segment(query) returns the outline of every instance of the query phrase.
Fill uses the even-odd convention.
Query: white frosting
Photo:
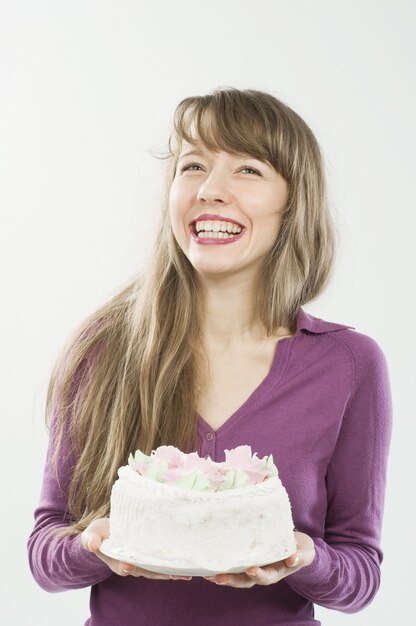
[[[290,503],[287,493],[278,476],[274,476],[260,483],[247,487],[214,492],[192,491],[154,481],[142,476],[127,465],[118,470],[118,480],[114,483],[111,495],[110,526],[109,544],[120,554],[128,554],[138,562],[172,566],[182,568],[214,570],[220,572],[241,566],[262,565],[284,559],[296,551]]]

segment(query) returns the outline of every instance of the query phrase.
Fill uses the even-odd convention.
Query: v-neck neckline
[[[295,339],[297,333],[281,338],[276,341],[272,363],[268,372],[265,377],[253,391],[240,407],[235,410],[217,429],[213,429],[198,412],[197,415],[198,425],[204,433],[209,432],[217,434],[230,427],[248,411],[253,409],[259,401],[263,399],[271,390],[275,388],[280,381],[285,370],[289,353],[289,349]]]

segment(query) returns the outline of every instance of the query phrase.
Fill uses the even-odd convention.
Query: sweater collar
[[[320,334],[349,328],[355,330],[355,326],[346,325],[333,322],[329,322],[314,316],[300,308],[299,307],[296,323],[296,335],[300,334],[301,329],[316,334]]]

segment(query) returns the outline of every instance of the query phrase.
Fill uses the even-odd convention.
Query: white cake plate
[[[110,540],[108,539],[102,542],[100,549],[102,553],[110,557],[129,564],[157,573],[186,576],[213,576],[224,573],[242,573],[251,566],[262,566],[288,558],[289,555],[278,555],[263,562],[241,564],[227,570],[215,570],[203,568],[193,568],[177,564],[173,560],[170,564],[158,562],[150,562],[140,559],[135,556],[130,554],[127,548],[117,548],[112,546]]]

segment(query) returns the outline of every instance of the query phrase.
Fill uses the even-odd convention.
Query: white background
[[[382,544],[385,553],[380,591],[369,608],[353,616],[316,608],[316,614],[326,626],[407,624],[411,619],[415,585],[413,536],[414,516],[414,445],[415,329],[414,315],[415,224],[415,5],[409,0],[290,1],[245,0],[107,1],[0,1],[0,121],[1,387],[2,410],[1,429],[2,549],[0,621],[6,625],[80,626],[88,616],[89,589],[50,594],[37,587],[28,568],[26,542],[33,526],[33,511],[38,502],[47,443],[44,416],[45,391],[56,354],[73,328],[131,277],[150,248],[158,211],[162,165],[151,153],[165,149],[174,107],[186,96],[204,94],[221,85],[267,90],[296,110],[314,130],[326,157],[330,197],[340,237],[335,276],[327,293],[305,309],[323,319],[351,325],[378,341],[388,360],[393,395],[394,419]]]

